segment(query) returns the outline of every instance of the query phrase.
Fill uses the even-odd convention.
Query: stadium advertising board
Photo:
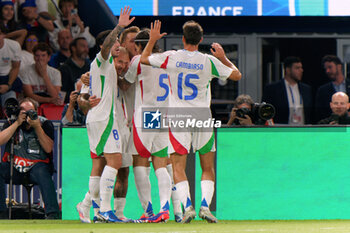
[[[348,0],[229,0],[193,0],[191,1],[185,0],[131,0],[127,2],[133,9],[133,14],[143,16],[220,16],[345,16],[350,15],[349,5]],[[119,15],[120,9],[124,6],[124,2],[111,0],[106,0],[106,2],[115,15]]]

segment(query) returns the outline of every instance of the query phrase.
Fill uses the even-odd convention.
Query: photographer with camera
[[[12,140],[9,140],[14,137],[13,155],[14,157],[14,167],[12,179],[13,184],[23,184],[26,175],[30,181],[39,186],[45,206],[46,219],[59,219],[59,209],[56,196],[56,192],[52,178],[54,170],[52,162],[52,154],[54,143],[54,128],[52,123],[45,118],[37,115],[36,106],[32,99],[26,98],[19,103],[19,108],[15,110],[11,110],[11,112],[17,112],[17,118],[11,125],[10,122],[4,124],[3,129],[0,133],[0,145],[6,144],[4,155],[0,164],[0,218],[7,218],[6,212],[5,195],[5,183],[8,183],[10,179],[10,157]]]
[[[64,125],[85,125],[86,118],[86,114],[84,114],[81,110],[78,105],[78,96],[80,95],[80,91],[82,86],[82,81],[81,83],[80,79],[76,82],[75,86],[76,85],[75,91],[71,91],[69,98],[69,103],[65,105],[64,110],[63,108],[61,123]]]
[[[332,111],[332,114],[328,117],[319,121],[318,124],[342,125],[345,125],[350,124],[350,118],[348,113],[349,107],[349,99],[348,95],[343,92],[336,92],[336,93],[332,95],[332,100],[330,103],[330,107]]]
[[[242,94],[237,97],[234,102],[234,106],[231,111],[230,118],[227,125],[240,125],[244,126],[261,125],[273,125],[273,118],[275,114],[275,108],[270,104],[264,103],[254,103],[253,99],[248,95]]]
[[[248,95],[242,94],[237,97],[234,102],[234,106],[231,111],[230,118],[227,124],[228,125],[243,125],[247,126],[254,125],[250,116],[249,115],[250,110],[251,112],[251,107],[254,102],[250,96]]]

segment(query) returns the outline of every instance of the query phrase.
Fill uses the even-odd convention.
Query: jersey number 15
[[[179,99],[190,100],[192,100],[196,98],[198,94],[198,89],[192,82],[191,84],[191,79],[199,79],[199,76],[195,74],[187,74],[185,77],[184,83],[185,87],[192,89],[192,94],[183,96],[183,73],[178,74],[178,80],[177,84],[178,90],[177,92]],[[163,81],[168,79],[168,75],[166,74],[161,74],[159,77],[159,86],[165,90],[165,94],[162,96],[157,96],[157,101],[165,101],[169,94],[169,88],[168,84]]]

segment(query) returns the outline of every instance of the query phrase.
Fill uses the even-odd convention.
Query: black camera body
[[[6,114],[11,122],[13,122],[17,119],[20,112],[19,104],[16,98],[9,98],[5,103],[5,108]],[[34,110],[29,110],[25,113],[31,120],[35,120],[38,119],[38,115],[36,111]]]
[[[7,116],[10,121],[15,121],[17,118],[20,112],[19,104],[16,98],[10,98],[5,101],[5,112]]]
[[[241,109],[237,109],[236,112],[236,116],[240,118],[246,118],[246,115],[250,115],[249,116],[251,115],[251,110],[248,108],[239,108]]]
[[[26,116],[28,116],[31,120],[35,120],[38,119],[38,115],[36,111],[31,109],[26,112]]]
[[[251,118],[253,123],[256,124],[265,124],[265,121],[272,119],[275,115],[275,109],[273,105],[263,102],[261,103],[255,103],[251,105],[251,109],[247,108],[243,108],[239,109],[236,110],[236,116],[240,118],[246,118],[247,115]],[[238,120],[237,117],[234,121],[235,125],[240,125]]]

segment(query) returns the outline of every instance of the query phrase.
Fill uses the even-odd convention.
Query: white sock
[[[88,191],[85,195],[84,200],[83,198],[82,204],[87,207],[91,208],[92,202],[92,200],[89,192]]]
[[[177,194],[178,194],[179,199],[183,205],[186,212],[188,209],[188,208],[192,206],[190,194],[189,189],[189,184],[187,180],[186,181],[182,181],[178,183],[175,185]]]
[[[214,192],[214,187],[215,183],[213,181],[209,180],[202,180],[201,183],[202,198],[201,207],[209,208],[209,207],[211,203]]]
[[[171,199],[172,199],[173,209],[175,215],[181,213],[182,213],[182,209],[180,200],[178,194],[178,192],[176,192],[175,183],[174,184],[173,173],[172,164],[168,164],[167,167],[166,167],[172,182]]]
[[[90,176],[89,183],[89,191],[91,199],[94,212],[94,216],[96,216],[100,208],[100,188],[99,190],[100,184],[100,176]]]
[[[100,187],[100,197],[101,201],[100,210],[102,212],[110,211],[111,209],[111,198],[113,194],[113,189],[116,178],[116,176],[118,172],[118,170],[114,168],[107,165],[106,164],[103,171],[101,176]]]
[[[142,207],[146,213],[149,206],[149,203],[153,203],[151,201],[151,186],[150,182],[149,177],[147,174],[147,167],[139,166],[133,168],[134,173],[135,183],[137,190],[139,199],[141,203]]]
[[[123,212],[125,207],[126,202],[126,198],[116,198],[118,197],[114,198],[114,208],[116,212],[116,216],[120,219],[125,217]]]
[[[158,168],[155,172],[156,175],[158,180],[159,193],[160,201],[160,210],[159,212],[165,211],[169,211],[169,205],[171,193],[171,180],[169,174],[164,166],[160,168]]]

